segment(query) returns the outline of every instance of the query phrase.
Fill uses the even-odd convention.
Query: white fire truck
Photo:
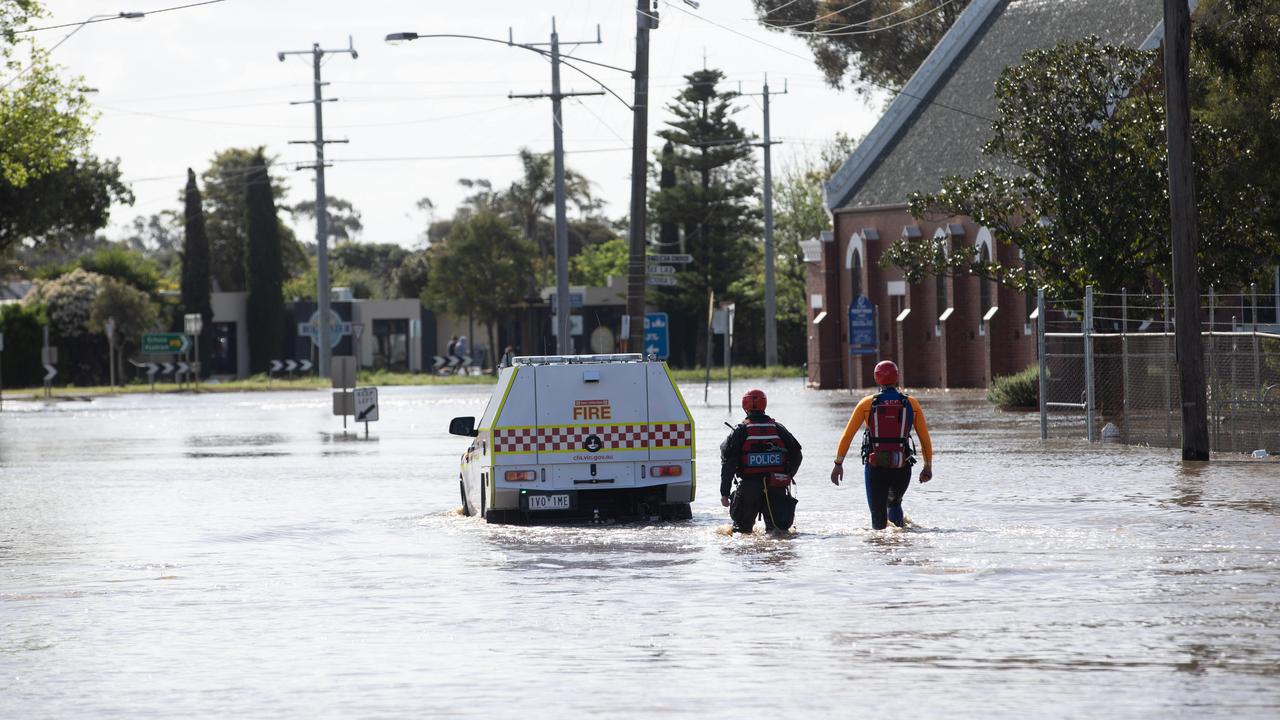
[[[482,516],[489,522],[522,523],[542,520],[662,518],[688,520],[695,491],[693,419],[665,363],[634,354],[515,357],[512,366],[502,369],[482,418],[462,417],[452,419],[450,433],[470,437],[471,443],[462,457],[459,481],[464,514]]]

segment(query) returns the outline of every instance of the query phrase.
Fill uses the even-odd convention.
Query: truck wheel
[[[460,493],[461,498],[463,515],[469,517],[474,515],[474,513],[468,505],[467,500],[464,481],[460,479],[459,481]]]
[[[692,519],[691,505],[687,503],[678,503],[676,504],[663,504],[661,507],[660,517],[664,520],[687,520]]]

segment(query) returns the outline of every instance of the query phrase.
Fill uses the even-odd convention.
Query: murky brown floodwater
[[[443,432],[451,416],[480,413],[489,388],[384,389],[372,441],[344,439],[325,392],[110,399],[45,407],[6,399],[0,418],[0,718],[189,717],[857,717],[1277,717],[1280,713],[1280,462],[1224,462],[1186,470],[1170,451],[1038,441],[1035,415],[998,415],[975,394],[922,394],[934,433],[936,481],[907,493],[908,531],[871,532],[860,482],[835,488],[825,479],[839,430],[852,406],[848,394],[802,391],[799,380],[764,384],[773,413],[797,435],[810,457],[800,476],[796,537],[725,537],[716,487],[726,388],[712,387],[713,408],[702,406],[702,386],[683,387],[697,416],[700,490],[691,523],[603,527],[494,527],[458,515],[457,458],[466,443]]]

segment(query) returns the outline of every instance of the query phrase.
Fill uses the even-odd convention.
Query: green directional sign
[[[182,333],[145,333],[142,338],[142,353],[182,353],[189,347],[189,337]]]

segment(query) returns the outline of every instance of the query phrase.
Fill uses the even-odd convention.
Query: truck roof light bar
[[[619,353],[615,354],[569,355],[519,356],[512,358],[512,365],[534,365],[600,363],[614,363],[641,362],[645,361],[645,357],[639,353]]]

